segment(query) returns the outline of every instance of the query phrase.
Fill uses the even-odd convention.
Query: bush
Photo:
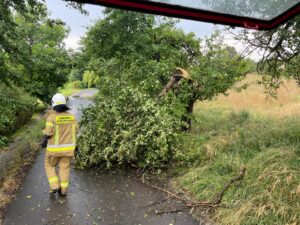
[[[99,82],[99,78],[98,77],[94,71],[90,71],[86,70],[83,75],[82,84],[83,82],[84,86],[88,88],[95,87],[95,85]]]
[[[104,98],[98,97],[98,101],[96,106],[85,110],[81,123],[82,129],[78,141],[80,152],[80,157],[77,157],[77,164],[81,167],[90,167],[99,165],[104,163],[109,167],[115,164],[128,164],[142,168],[158,168],[167,164],[174,155],[176,148],[176,144],[177,136],[176,132],[177,128],[181,126],[180,122],[182,109],[178,104],[170,98],[163,101],[155,100],[133,88],[125,87],[113,98]]]
[[[84,88],[84,85],[82,81],[77,80],[71,83],[72,87],[77,89],[78,88]]]
[[[12,86],[13,87],[8,87],[3,84],[0,84],[0,147],[6,144],[9,136],[23,125],[30,120],[34,112],[36,100],[35,98],[31,97],[19,88]]]
[[[77,80],[82,80],[83,76],[83,74],[80,69],[74,69],[76,68],[72,69],[68,77],[68,81],[70,82],[79,81]]]
[[[47,109],[47,107],[48,105],[40,100],[37,100],[36,102],[35,109],[35,113],[42,113],[46,111]]]

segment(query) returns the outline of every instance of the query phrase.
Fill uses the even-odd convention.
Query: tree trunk
[[[182,131],[191,131],[192,119],[191,121],[192,112],[193,114],[194,105],[197,99],[193,96],[188,103],[186,108],[187,112],[187,115],[183,117],[183,121],[187,123],[187,125],[182,127]]]

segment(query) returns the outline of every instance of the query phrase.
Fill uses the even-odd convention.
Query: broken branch
[[[179,196],[169,191],[159,187],[157,187],[153,185],[145,183],[147,185],[153,188],[154,189],[156,189],[166,193],[171,196],[185,203],[187,207],[192,207],[190,208],[203,206],[208,207],[215,207],[219,206],[222,201],[223,198],[225,193],[234,182],[241,180],[244,176],[246,171],[246,167],[242,167],[239,174],[228,182],[225,185],[222,189],[216,196],[212,202],[205,201],[203,202],[190,202]]]

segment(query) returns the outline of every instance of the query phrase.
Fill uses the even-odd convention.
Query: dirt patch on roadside
[[[0,180],[0,224],[4,223],[3,222],[3,218],[7,209],[7,208],[17,192],[23,181],[35,158],[39,149],[39,141],[42,135],[41,132],[41,127],[44,123],[43,119],[41,115],[34,118],[20,133],[18,137],[16,137],[14,142],[0,152],[1,155],[0,160],[1,167]]]

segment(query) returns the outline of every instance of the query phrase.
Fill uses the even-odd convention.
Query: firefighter
[[[47,147],[46,151],[45,162],[45,168],[50,187],[50,196],[53,197],[57,192],[61,196],[66,196],[69,185],[70,166],[72,158],[73,158],[76,146],[76,133],[78,130],[78,125],[74,115],[68,112],[69,108],[66,104],[66,99],[62,94],[58,93],[53,96],[52,101],[52,105],[53,109],[48,114],[46,122],[46,126],[43,132],[45,138],[42,144],[42,147]],[[58,174],[57,176],[56,169],[57,165],[59,168]]]

